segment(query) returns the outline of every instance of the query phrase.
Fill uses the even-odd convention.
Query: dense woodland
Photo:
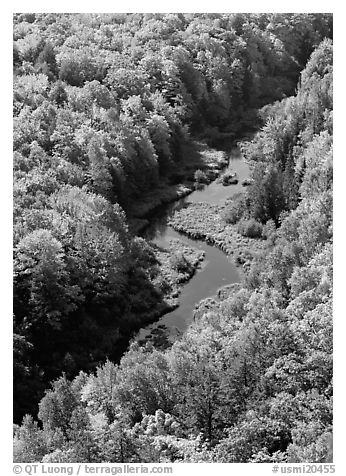
[[[319,462],[331,460],[332,398],[332,16],[325,14],[18,14],[14,16],[14,381],[15,461],[26,462]],[[166,284],[152,244],[132,233],[128,225],[131,213],[146,193],[177,172],[190,159],[184,148],[197,136],[218,147],[251,129],[259,130],[252,141],[242,143],[242,153],[251,167],[252,185],[226,206],[224,221],[239,224],[244,234],[266,241],[265,251],[256,255],[238,291],[227,294],[200,313],[189,330],[166,351],[133,343],[127,348],[132,333],[145,321],[147,313],[164,299]]]

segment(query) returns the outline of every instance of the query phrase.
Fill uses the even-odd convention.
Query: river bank
[[[209,148],[205,143],[199,142],[195,147],[190,172],[183,168],[180,173],[186,181],[172,185],[165,183],[160,189],[145,196],[134,212],[138,232],[152,247],[159,263],[160,271],[156,278],[163,281],[155,283],[163,292],[163,299],[160,304],[160,309],[153,309],[151,323],[141,327],[135,339],[141,346],[149,342],[157,348],[167,348],[183,333],[199,313],[199,309],[223,295],[223,288],[228,290],[238,288],[254,257],[266,247],[266,241],[261,238],[250,238],[241,234],[238,225],[227,224],[224,218],[225,209],[236,194],[247,192],[243,185],[250,180],[250,170],[243,158],[238,146],[226,152]],[[238,177],[236,183],[225,186],[220,178],[225,174]],[[191,262],[188,272],[183,275],[176,274],[173,266],[185,268],[185,256],[187,262]],[[198,169],[204,173],[198,173],[197,177],[208,178],[208,184],[198,186],[195,173]],[[199,250],[200,254],[194,255],[191,250]]]
[[[177,283],[178,292],[170,302],[176,309],[163,312],[161,317],[148,326],[142,328],[136,338],[140,345],[150,341],[155,347],[164,348],[172,344],[189,326],[201,301],[219,294],[225,286],[240,285],[244,269],[248,267],[253,257],[264,245],[263,241],[246,238],[238,233],[237,227],[229,226],[225,223],[222,216],[225,204],[235,194],[241,191],[245,192],[242,182],[249,177],[249,168],[242,158],[239,148],[235,147],[227,155],[227,166],[218,167],[218,173],[210,184],[196,188],[189,196],[167,205],[156,208],[147,218],[150,223],[141,234],[151,245],[167,252],[173,239],[178,250],[186,245],[191,248],[199,249],[204,252],[204,259],[195,270],[193,279],[189,278],[183,284]],[[235,173],[239,179],[238,183],[228,186],[224,186],[219,179],[222,173]],[[224,156],[220,155],[218,151],[205,149],[206,156],[213,158],[209,162],[210,168],[215,170],[215,162],[219,159],[224,160]]]
[[[194,247],[189,246],[185,243],[178,239],[171,239],[167,248],[162,248],[153,244],[155,254],[160,271],[152,281],[153,285],[164,292],[164,298],[169,308],[174,309],[180,304],[178,298],[184,284],[190,280],[194,275],[197,269],[201,264],[205,256],[205,252]]]
[[[216,205],[203,202],[198,202],[194,203],[187,203],[185,207],[175,211],[169,220],[169,224],[173,229],[194,239],[202,240],[221,249],[227,255],[233,257],[237,265],[242,265],[245,270],[248,268],[254,255],[261,252],[266,245],[265,241],[261,239],[250,238],[242,236],[238,231],[238,225],[226,224],[223,218],[223,212],[225,208],[225,204]]]
[[[195,179],[195,174],[197,170],[202,171],[204,176],[204,183],[208,184],[217,178],[229,163],[229,153],[223,150],[219,150],[209,147],[205,142],[196,140],[185,146],[184,157],[181,162],[180,168],[172,171],[170,175],[161,181],[160,185],[154,190],[148,192],[143,195],[140,200],[134,202],[127,212],[129,225],[132,232],[137,234],[150,224],[150,220],[155,213],[159,208],[177,201],[193,193],[200,185]]]

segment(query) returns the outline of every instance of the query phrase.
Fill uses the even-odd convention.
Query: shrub
[[[245,196],[241,193],[233,195],[232,201],[228,202],[222,214],[223,220],[228,224],[234,224],[238,222],[242,217],[247,209]]]
[[[262,229],[263,227],[261,223],[252,218],[251,218],[247,220],[241,220],[239,223],[238,228],[238,232],[243,236],[251,238],[260,238],[262,235]]]
[[[240,252],[236,252],[234,255],[234,259],[236,263],[236,264],[241,265],[243,265],[245,262],[245,260],[242,253]]]
[[[238,222],[241,217],[241,213],[240,215],[239,210],[233,203],[233,205],[226,208],[223,212],[222,216],[224,221],[228,224],[234,224]]]
[[[160,292],[158,293],[166,295],[172,290],[172,286],[164,276],[160,274],[158,274],[155,279],[155,288]]]
[[[179,252],[174,252],[170,258],[170,263],[173,269],[174,269],[178,272],[183,273],[188,272],[190,269],[190,264],[185,257],[183,253]]]
[[[194,174],[194,178],[195,182],[200,183],[206,184],[210,182],[209,181],[208,177],[205,172],[199,169],[197,169]]]
[[[263,225],[262,233],[262,237],[267,240],[273,242],[275,241],[276,232],[276,228],[275,223],[273,220],[268,220],[265,225]]]

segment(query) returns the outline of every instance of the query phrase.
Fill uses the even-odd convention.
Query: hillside
[[[14,379],[15,461],[29,462],[331,462],[332,402],[332,109],[332,17],[326,14],[15,14],[14,21]],[[183,280],[191,277],[201,257],[194,250],[158,252],[152,244],[132,232],[133,219],[143,218],[148,196],[161,188],[163,196],[173,184],[180,190],[186,176],[210,165],[192,158],[193,142],[202,139],[215,150],[213,158],[249,130],[257,131],[252,140],[241,143],[241,151],[251,170],[251,185],[221,207],[204,208],[186,207],[171,219],[181,231],[199,233],[203,240],[209,222],[220,223],[219,246],[230,246],[235,230],[242,235],[252,259],[246,260],[242,285],[199,305],[193,325],[166,351],[128,343],[134,331],[160,314]]]

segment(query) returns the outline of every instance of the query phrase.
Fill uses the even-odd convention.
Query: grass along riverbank
[[[146,321],[146,324],[150,324],[156,321],[162,316],[176,309],[179,305],[179,296],[185,283],[191,279],[201,264],[204,259],[204,251],[191,247],[177,239],[171,239],[167,248],[162,248],[156,245],[152,244],[156,260],[156,266],[152,268],[150,278],[152,283],[155,287],[162,295],[162,301],[153,309],[151,314]],[[150,342],[154,347],[164,349],[170,346],[173,342],[166,330],[165,326],[161,325],[153,329],[149,332],[145,334],[144,338],[135,338],[140,345],[144,345]]]
[[[245,237],[238,232],[238,225],[226,224],[222,216],[225,205],[214,205],[203,202],[197,203],[189,203],[186,207],[176,211],[169,221],[169,224],[178,232],[183,233],[192,238],[202,240],[210,244],[218,247],[228,255],[234,257],[236,264],[243,265],[244,269],[247,269],[254,255],[260,252],[265,248],[266,244],[265,240]]]
[[[179,305],[178,297],[184,284],[192,278],[200,264],[204,258],[204,251],[191,247],[176,238],[169,241],[169,247],[166,249],[153,245],[155,250],[155,254],[160,268],[160,272],[152,281],[155,286],[162,290],[165,302],[173,309]]]
[[[159,186],[153,190],[143,195],[140,200],[134,202],[129,208],[127,212],[129,224],[133,233],[137,233],[149,224],[148,216],[157,208],[163,205],[171,203],[188,195],[199,187],[197,170],[201,172],[204,178],[204,183],[209,183],[220,175],[221,171],[226,167],[229,161],[229,154],[222,150],[211,148],[204,142],[200,141],[194,141],[186,146],[179,168],[176,167],[169,176],[162,180]]]

